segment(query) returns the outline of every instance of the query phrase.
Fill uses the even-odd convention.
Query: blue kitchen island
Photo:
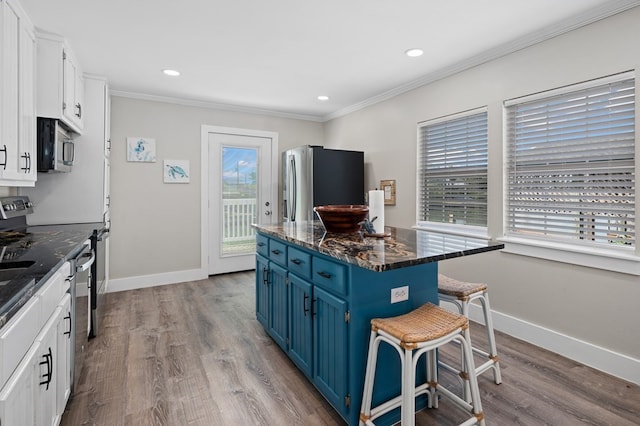
[[[438,303],[437,288],[438,261],[500,249],[505,246],[493,241],[425,231],[385,227],[389,236],[382,238],[364,236],[360,233],[348,234],[327,233],[319,222],[288,222],[275,225],[256,225],[256,316],[267,332],[329,402],[349,425],[357,425],[366,364],[371,318],[387,317],[406,313],[427,302]],[[381,345],[374,394],[374,402],[399,394],[400,386],[400,363],[395,352],[385,345]],[[399,421],[399,410],[376,422],[382,425]]]

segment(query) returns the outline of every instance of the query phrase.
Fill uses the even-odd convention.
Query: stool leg
[[[360,420],[359,425],[361,426],[365,425],[366,419],[370,418],[371,414],[371,409],[373,388],[374,384],[377,359],[377,355],[379,344],[378,335],[376,331],[372,330],[370,335],[370,339],[367,360],[364,387],[360,415]]]
[[[404,355],[402,358],[402,385],[401,383],[402,391],[401,420],[401,425],[411,426],[415,426],[415,370],[413,367],[413,349],[404,348]]]
[[[470,381],[463,376],[468,376],[475,375],[475,370],[469,370],[467,367],[468,364],[466,360],[465,349],[461,346],[461,361],[463,380],[463,399],[468,402],[472,402],[471,396]],[[459,300],[461,314],[467,318],[469,318],[469,298],[465,299]],[[465,331],[465,339],[469,338],[468,339],[469,346],[472,347],[470,336],[470,331],[468,327]],[[473,353],[471,350],[471,357],[473,357]]]
[[[472,412],[478,420],[478,424],[484,426],[485,424],[480,397],[479,389],[476,374],[469,374],[468,378],[472,408]],[[461,345],[465,354],[465,369],[468,371],[475,371],[469,328],[468,328],[463,331],[464,337],[461,342]]]
[[[501,384],[501,373],[498,358],[497,349],[491,313],[488,292],[485,291],[480,299],[482,305],[484,316],[487,336],[489,344],[489,357],[494,360],[493,365],[494,380],[496,384]]]

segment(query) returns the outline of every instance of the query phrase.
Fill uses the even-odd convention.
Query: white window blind
[[[508,189],[507,193],[506,230],[508,236],[535,238],[582,245],[635,246],[635,87],[633,75],[620,76],[554,92],[551,96],[539,95],[506,103],[507,157]]]
[[[487,222],[487,112],[483,111],[419,125],[418,156],[418,222],[434,222],[481,226],[486,226]]]

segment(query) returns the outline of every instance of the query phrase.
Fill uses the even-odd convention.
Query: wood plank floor
[[[255,318],[254,273],[250,271],[213,277],[207,280],[108,294],[105,298],[106,312],[102,334],[90,342],[80,384],[62,419],[62,425],[333,425],[345,423],[264,331]],[[615,378],[503,334],[497,333],[498,350],[501,358],[503,382],[500,386],[492,383],[491,372],[480,377],[481,396],[488,425],[640,425],[640,387]],[[424,410],[415,417],[418,425],[455,425],[465,416],[443,400],[438,409]],[[483,331],[480,325],[472,324],[472,335],[480,336]],[[441,381],[456,380],[445,376]]]

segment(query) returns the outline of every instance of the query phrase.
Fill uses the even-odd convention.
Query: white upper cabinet
[[[37,116],[60,119],[64,123],[75,133],[82,134],[83,126],[84,91],[84,82],[82,70],[69,44],[61,37],[52,33],[38,32],[37,37]]]
[[[0,0],[0,96],[0,185],[11,186],[33,186],[37,175],[35,95],[35,71],[36,49],[33,25],[17,0]]]

